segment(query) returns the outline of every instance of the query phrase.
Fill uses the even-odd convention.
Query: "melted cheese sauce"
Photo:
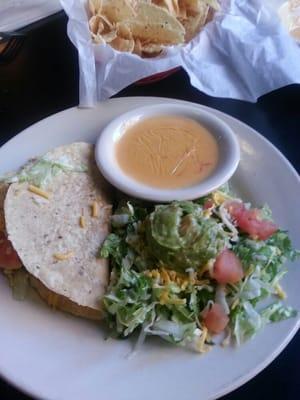
[[[117,142],[115,152],[117,161],[122,170],[128,175],[136,180],[149,186],[167,189],[171,189],[186,187],[198,183],[208,177],[214,170],[217,165],[219,156],[219,151],[217,141],[207,129],[194,120],[186,118],[173,116],[161,116],[143,120],[129,127]]]

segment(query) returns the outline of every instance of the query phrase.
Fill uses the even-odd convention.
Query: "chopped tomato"
[[[230,214],[235,221],[238,227],[244,232],[249,234],[253,238],[262,240],[266,240],[278,230],[278,227],[272,221],[261,219],[260,211],[257,209],[251,209],[247,210],[243,203],[234,201],[227,204],[227,209]]]
[[[242,213],[237,222],[240,229],[245,232],[249,234],[251,237],[260,239],[261,240],[266,240],[278,230],[278,228],[273,222],[268,220],[260,219],[260,214],[259,210],[255,209],[249,209],[251,210],[246,210]]]
[[[229,320],[229,318],[220,304],[214,303],[211,308],[204,313],[203,318],[203,323],[210,332],[217,334],[223,331],[228,324]]]
[[[245,210],[245,207],[243,203],[238,201],[232,201],[227,203],[226,208],[233,219],[237,221],[241,215]]]
[[[214,204],[212,199],[207,199],[204,203],[203,208],[206,210],[212,208]]]
[[[242,265],[238,257],[231,250],[225,249],[218,256],[214,264],[213,271],[213,278],[217,280],[221,284],[234,283],[238,282],[243,278],[244,274],[243,270]]]
[[[2,233],[0,230],[0,268],[7,269],[18,269],[22,267],[22,264],[16,252],[13,248],[10,241],[6,238],[6,236],[3,231]]]

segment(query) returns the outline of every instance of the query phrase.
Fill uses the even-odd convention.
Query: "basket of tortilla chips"
[[[151,0],[147,1],[133,0],[89,0],[88,4],[89,22],[89,27],[93,41],[97,44],[107,44],[116,50],[136,54],[141,57],[154,57],[159,55],[166,46],[180,45],[189,41],[199,32],[212,16],[214,10],[218,10],[219,6],[216,0]]]

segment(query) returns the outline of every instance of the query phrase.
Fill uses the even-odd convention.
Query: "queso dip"
[[[173,116],[161,116],[145,119],[134,124],[127,129],[116,144],[115,153],[118,164],[127,175],[148,186],[167,189],[172,189],[186,187],[198,183],[208,177],[214,170],[218,163],[219,151],[217,141],[208,130],[193,119]]]

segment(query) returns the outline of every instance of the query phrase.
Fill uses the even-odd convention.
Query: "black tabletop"
[[[0,57],[0,146],[26,127],[41,119],[54,113],[78,104],[78,65],[76,51],[66,36],[66,17],[61,13],[23,30],[25,35],[22,46],[12,60],[2,63]],[[132,85],[121,92],[117,96],[158,96],[182,99],[209,106],[227,113],[243,121],[257,130],[281,150],[299,172],[300,168],[300,85],[293,85],[273,92],[264,96],[255,104],[232,100],[210,97],[192,88],[184,71],[178,71],[173,75],[159,82],[144,86]],[[223,400],[278,399],[291,400],[300,398],[300,334],[298,333],[288,346],[274,362],[256,377],[239,389],[223,398]],[[29,400],[31,399],[0,379],[0,399]],[[30,369],[30,359],[27,365]]]

